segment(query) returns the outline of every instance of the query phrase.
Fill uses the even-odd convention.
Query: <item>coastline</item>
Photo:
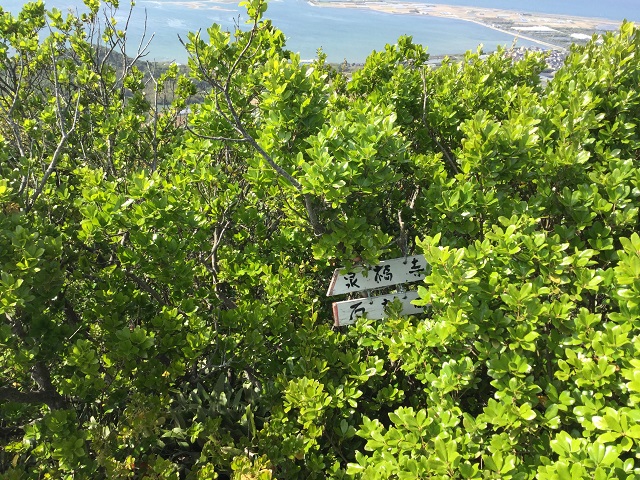
[[[537,39],[529,36],[525,36],[521,34],[515,34],[502,28],[480,22],[476,20],[468,19],[459,19],[461,20],[470,22],[478,24],[484,27],[492,29],[499,32],[514,36],[514,40],[519,39],[527,40],[531,42],[536,43],[555,50],[564,51],[568,50],[565,47]]]
[[[492,51],[499,46],[537,47],[564,54],[572,43],[586,43],[593,35],[619,29],[619,21],[601,18],[526,12],[509,6],[505,9],[448,5],[444,3],[417,3],[430,0],[275,0],[269,7],[267,14],[283,31],[287,38],[287,47],[305,59],[315,58],[319,46],[327,54],[330,61],[340,63],[342,58],[357,63],[363,62],[373,50],[384,48],[385,43],[395,43],[400,35],[411,35],[415,42],[429,47],[430,56],[458,54],[482,46],[483,50]],[[232,32],[241,23],[244,15],[236,0],[142,0],[157,10],[160,19],[171,11],[176,18],[185,18],[183,23],[164,21],[165,25],[156,31],[156,43],[163,41],[160,59],[176,58],[182,63],[186,62],[185,54],[170,41],[182,30],[199,30],[203,25],[217,23]],[[194,12],[183,16],[181,12]],[[371,28],[377,32],[371,36]]]
[[[308,0],[308,4],[322,8],[366,9],[388,14],[438,17],[469,22],[509,35],[517,39],[527,40],[553,50],[566,51],[569,45],[577,40],[585,40],[595,33],[617,29],[619,24],[612,20],[602,18],[545,14],[515,10],[436,4],[413,3],[409,1],[396,2],[392,1],[340,0]]]

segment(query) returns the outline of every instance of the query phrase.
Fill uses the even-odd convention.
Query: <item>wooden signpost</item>
[[[383,295],[372,296],[368,293],[372,290],[411,283],[423,280],[426,274],[427,263],[422,255],[385,260],[376,265],[359,267],[345,273],[342,269],[336,269],[326,295],[330,296],[367,291],[367,296],[333,303],[334,322],[336,326],[349,325],[355,323],[358,317],[365,315],[370,319],[380,319],[386,316],[385,307],[396,299],[400,301],[402,308],[402,316],[424,312],[424,308],[413,305],[411,301],[417,299],[418,295],[416,291],[403,292],[403,287],[399,287],[400,292]]]

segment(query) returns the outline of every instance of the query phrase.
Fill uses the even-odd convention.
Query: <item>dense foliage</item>
[[[191,58],[187,76],[174,67],[158,78],[137,68],[144,50],[127,53],[126,29],[100,14],[98,2],[87,1],[87,13],[67,15],[30,2],[17,17],[0,10],[0,472],[7,479],[66,478],[364,478],[632,479],[640,476],[640,314],[640,33],[628,22],[616,33],[572,50],[564,66],[547,86],[540,83],[544,55],[531,53],[515,64],[502,50],[485,57],[478,52],[431,70],[425,49],[406,38],[373,54],[349,82],[325,64],[323,55],[308,66],[286,48],[283,34],[262,17],[267,5],[253,0],[247,3],[251,24],[231,34],[215,26],[184,41]],[[419,300],[431,306],[426,316],[359,322],[351,328],[335,329],[325,292],[333,267],[422,252],[431,266]],[[161,109],[165,96],[174,102]]]

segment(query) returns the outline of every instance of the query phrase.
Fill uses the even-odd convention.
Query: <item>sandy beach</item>
[[[563,50],[570,41],[582,38],[589,38],[589,32],[593,33],[607,29],[617,29],[619,25],[610,20],[599,18],[542,14],[510,10],[440,4],[429,4],[405,2],[365,1],[358,0],[352,1],[310,0],[311,4],[319,7],[368,9],[390,14],[409,15],[421,15],[459,20],[471,22],[511,35],[515,38],[520,38],[534,42],[548,48]],[[558,42],[557,39],[565,37],[569,42]]]

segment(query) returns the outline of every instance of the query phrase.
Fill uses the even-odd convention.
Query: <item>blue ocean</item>
[[[401,34],[413,35],[414,41],[426,45],[431,55],[460,53],[470,49],[475,50],[481,43],[485,51],[492,51],[499,45],[512,45],[512,36],[475,24],[458,20],[414,15],[398,15],[355,9],[312,6],[304,0],[271,0],[266,15],[286,35],[288,49],[299,52],[303,59],[314,59],[318,48],[322,48],[332,62],[362,62],[372,50],[382,50],[387,43],[394,43]],[[207,0],[137,0],[128,30],[131,39],[137,43],[141,37],[146,16],[147,36],[154,34],[147,59],[186,63],[187,56],[177,36],[185,38],[188,31],[204,30],[214,22],[232,30],[235,24],[243,24],[247,17],[243,10],[233,3],[214,2]],[[528,12],[536,12],[605,18],[619,22],[625,19],[640,21],[640,0],[619,0],[604,2],[600,0],[539,0],[535,2],[518,0],[451,0],[431,2],[427,0],[410,0],[416,2],[499,8]],[[48,8],[83,9],[82,0],[44,0]],[[122,8],[114,15],[122,29],[128,10],[126,1],[121,1]],[[2,7],[16,13],[24,2],[4,0]],[[529,42],[519,40],[517,45],[530,46]]]

